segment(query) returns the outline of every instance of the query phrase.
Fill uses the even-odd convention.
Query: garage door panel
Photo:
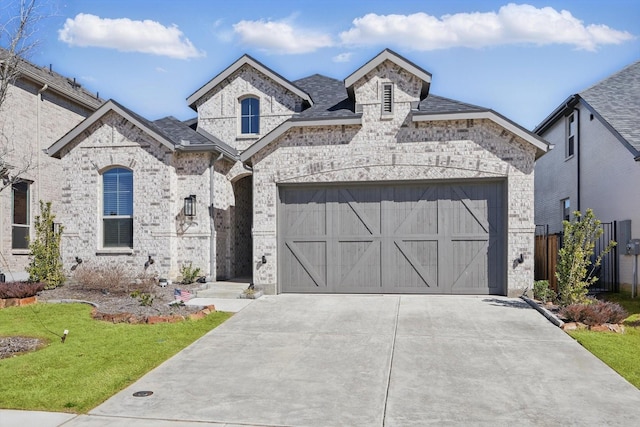
[[[506,213],[504,181],[478,182],[461,181],[453,183],[354,185],[315,187],[280,187],[281,203],[279,209],[279,247],[282,253],[279,277],[282,292],[392,293],[443,293],[504,294],[506,290]],[[304,249],[299,247],[301,241],[321,242],[324,246],[307,245]]]
[[[326,234],[326,190],[322,189],[313,189],[311,190],[302,190],[295,192],[287,192],[283,202],[288,207],[281,212],[284,215],[283,222],[288,224],[288,234],[292,235],[307,236],[314,236]]]
[[[389,230],[393,235],[404,234],[418,234],[422,233],[437,234],[438,230],[438,214],[437,193],[436,189],[432,187],[427,189],[415,187],[417,188],[407,188],[402,191],[399,189],[394,189],[392,198],[382,204],[385,215],[385,224],[388,224]]]
[[[391,264],[388,268],[390,275],[388,279],[392,289],[405,292],[409,290],[413,290],[420,293],[433,292],[437,292],[438,286],[438,241],[410,241],[394,240],[392,247],[391,256],[384,259]]]
[[[466,289],[486,288],[488,284],[488,266],[487,261],[488,245],[488,241],[472,241],[460,240],[453,242],[453,251],[456,256],[453,258],[452,263],[454,282],[451,288]]]
[[[381,286],[380,263],[380,241],[368,240],[370,241],[340,241],[338,247],[339,260],[337,271],[339,277],[337,289],[348,289],[352,292],[365,292],[369,291],[378,293]]]
[[[380,189],[372,189],[339,189],[338,192],[339,197],[336,205],[339,215],[339,224],[338,229],[340,234],[373,235],[380,235]]]
[[[286,275],[283,279],[299,292],[314,289],[318,292],[325,292],[327,289],[327,257],[326,242],[302,241],[291,241],[286,244],[283,267]]]

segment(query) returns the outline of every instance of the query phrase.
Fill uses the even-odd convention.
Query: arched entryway
[[[232,262],[231,271],[231,277],[250,277],[252,274],[252,237],[251,233],[253,213],[252,184],[252,176],[249,175],[232,182],[235,201],[235,205],[232,210],[231,227],[231,247],[232,251],[231,258]]]

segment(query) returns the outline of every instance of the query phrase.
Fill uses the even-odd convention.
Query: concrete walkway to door
[[[64,426],[179,426],[200,425],[317,426],[530,425],[636,425],[640,417],[640,392],[521,300],[498,297],[436,296],[351,296],[281,295],[262,297],[167,362],[86,415],[71,420]],[[134,391],[154,391],[150,397],[133,397]]]

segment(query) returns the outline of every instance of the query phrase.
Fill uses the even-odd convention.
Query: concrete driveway
[[[498,297],[436,296],[349,296],[281,295],[260,298],[203,338],[85,416],[76,417],[64,426],[103,426],[132,425],[187,426],[194,422],[214,425],[307,426],[518,425],[636,425],[640,417],[640,392],[521,300]],[[150,397],[133,397],[134,391],[154,391]]]

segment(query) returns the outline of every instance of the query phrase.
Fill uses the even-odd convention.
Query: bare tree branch
[[[10,88],[20,76],[21,64],[38,43],[34,38],[37,24],[45,15],[38,13],[41,5],[39,0],[15,0],[1,3],[0,10],[0,115]],[[0,131],[0,192],[20,180],[20,176],[31,169],[33,153],[23,154],[18,165],[9,164],[9,159],[17,163],[14,153],[18,154],[9,144],[10,137],[5,134],[4,126]]]

